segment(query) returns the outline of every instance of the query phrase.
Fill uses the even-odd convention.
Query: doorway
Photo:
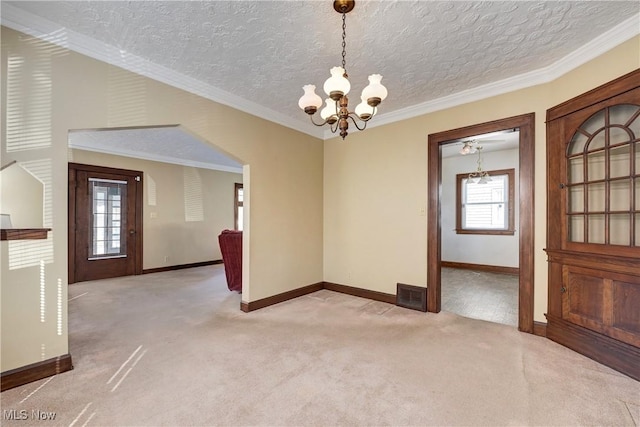
[[[532,113],[470,126],[429,135],[428,148],[428,241],[427,258],[428,266],[427,307],[428,311],[438,313],[441,309],[441,281],[442,275],[441,218],[442,164],[442,147],[451,141],[494,132],[499,132],[509,129],[520,129],[519,150],[519,225],[519,235],[518,250],[519,254],[518,297],[518,329],[523,332],[533,333],[533,296],[534,222],[533,212],[534,206],[533,196],[534,182],[534,137],[535,115]]]
[[[69,283],[138,274],[142,274],[142,172],[70,163],[69,168],[68,214],[69,222]]]

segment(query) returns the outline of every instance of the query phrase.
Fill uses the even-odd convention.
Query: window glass
[[[89,178],[89,190],[92,201],[90,220],[91,220],[91,228],[88,259],[92,259],[117,256],[121,257],[126,256],[126,233],[122,231],[126,226],[126,216],[124,210],[127,187],[126,181],[105,180]]]
[[[462,234],[514,234],[513,205],[514,183],[515,169],[497,171],[488,171],[489,179],[478,180],[466,174],[457,174],[457,187],[459,203],[456,210],[457,218],[456,232]]]
[[[235,183],[234,188],[234,226],[236,230],[242,231],[243,227],[243,202],[244,198],[243,189],[243,184],[239,183]]]

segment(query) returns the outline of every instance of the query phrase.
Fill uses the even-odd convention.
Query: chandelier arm
[[[367,122],[369,120],[362,120],[354,113],[350,113],[347,117],[351,119],[351,120],[358,130],[362,131],[366,128]],[[358,124],[358,123],[354,117],[354,115],[360,119],[363,124],[363,125],[361,128]]]
[[[354,116],[359,120],[363,122],[367,122],[371,120],[375,115],[376,111],[376,107],[373,107],[373,111],[371,115],[370,115],[366,118],[361,117],[361,116],[354,112],[350,112],[349,114]]]
[[[332,115],[328,117],[321,123],[316,123],[313,118],[313,115],[309,115],[310,118],[312,123],[316,126],[321,127],[319,126],[323,126],[329,122],[331,118],[336,118],[337,120],[337,116],[336,115]]]

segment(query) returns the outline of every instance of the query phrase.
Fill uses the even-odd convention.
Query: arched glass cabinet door
[[[567,242],[580,244],[613,245],[628,247],[640,247],[640,105],[628,104],[618,104],[603,109],[595,113],[580,125],[567,145],[566,154],[566,211]]]

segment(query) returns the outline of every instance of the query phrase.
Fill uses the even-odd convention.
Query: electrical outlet
[[[169,261],[169,256],[164,256],[164,261],[165,263]]]
[[[420,207],[419,210],[419,215],[422,216],[426,216],[426,207]]]

